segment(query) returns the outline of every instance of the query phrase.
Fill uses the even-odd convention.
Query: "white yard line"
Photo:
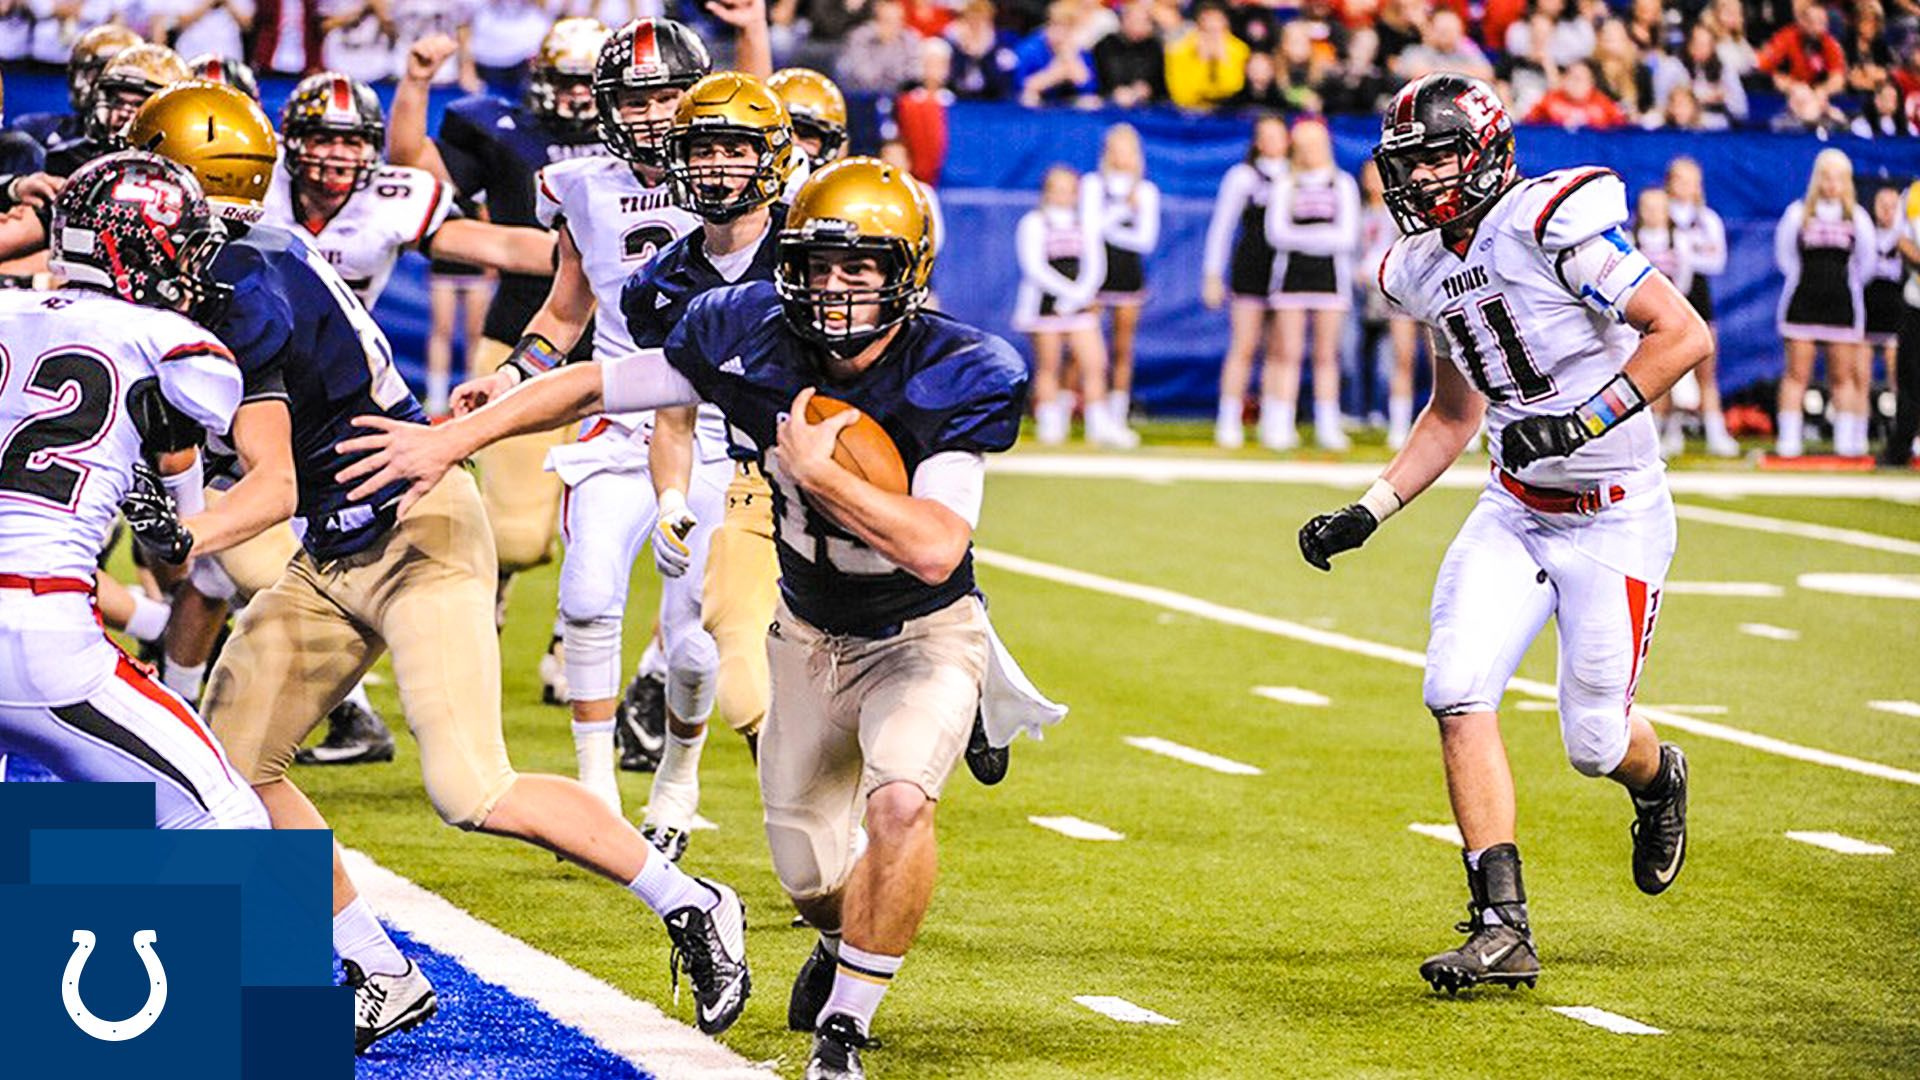
[[[1031,815],[1028,819],[1032,824],[1078,840],[1111,842],[1125,840],[1124,835],[1107,827],[1072,816],[1045,816]]]
[[[1270,686],[1259,686],[1252,689],[1253,694],[1267,699],[1285,704],[1314,707],[1324,707],[1331,703],[1330,698],[1316,692],[1296,687]]]
[[[1550,1006],[1550,1011],[1617,1034],[1642,1036],[1667,1034],[1664,1030],[1645,1024],[1639,1021],[1592,1006]]]
[[[380,916],[420,942],[454,958],[480,978],[527,999],[563,1023],[580,1030],[609,1051],[663,1080],[766,1080],[774,1075],[693,1028],[668,1017],[653,1005],[630,997],[615,987],[513,937],[463,911],[441,897],[384,868],[359,851],[342,848],[342,858],[357,887]],[[635,906],[631,933],[651,932],[645,909]]]
[[[1872,550],[1905,555],[1920,555],[1920,542],[1868,532],[1679,503],[1676,507],[1676,515],[1683,520],[1823,541]]]
[[[1869,708],[1907,717],[1920,718],[1920,702],[1905,700],[1877,700],[1868,702]]]
[[[1784,834],[1788,839],[1848,855],[1865,856],[1894,855],[1894,849],[1878,844],[1827,831],[1789,831]]]
[[[1714,704],[1666,704],[1641,706],[1642,709],[1654,709],[1687,715],[1726,715],[1729,711],[1727,706]]]
[[[1224,774],[1250,776],[1262,775],[1262,770],[1257,767],[1232,760],[1155,736],[1128,736],[1124,740],[1127,744],[1140,749]]]
[[[979,565],[1132,600],[1252,631],[1326,647],[1423,670],[1424,654],[1223,605],[1162,588],[1138,584],[993,550],[976,548],[974,554]],[[1729,742],[1766,753],[1920,787],[1920,773],[1798,744],[1647,705],[1637,710],[1652,722],[1704,737]],[[1517,677],[1508,683],[1511,691],[1549,700],[1557,696],[1553,684]]]
[[[1796,583],[1802,589],[1835,594],[1882,599],[1920,600],[1920,575],[1910,574],[1848,573],[1804,573],[1797,576]]]
[[[1425,823],[1416,822],[1408,825],[1409,831],[1459,847],[1464,847],[1464,840],[1457,826],[1453,824]]]
[[[1660,588],[1663,595],[1674,596],[1685,595],[1723,597],[1776,598],[1784,595],[1784,587],[1770,583],[1725,581],[1668,581]]]
[[[1157,1025],[1178,1025],[1178,1021],[1119,997],[1096,995],[1078,995],[1072,999],[1084,1007],[1122,1023]]]
[[[1801,635],[1797,630],[1761,623],[1741,623],[1738,627],[1739,632],[1752,636],[1770,640],[1788,642],[1800,640]]]

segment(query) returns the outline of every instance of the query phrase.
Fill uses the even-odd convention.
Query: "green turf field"
[[[867,1055],[874,1077],[1149,1077],[1920,1076],[1920,788],[1677,732],[1693,763],[1691,858],[1672,892],[1647,899],[1631,884],[1626,795],[1566,765],[1552,712],[1508,710],[1504,725],[1520,797],[1520,839],[1544,972],[1537,989],[1436,996],[1415,975],[1422,957],[1454,944],[1466,897],[1457,850],[1407,827],[1450,821],[1434,735],[1414,669],[987,566],[980,571],[997,626],[1037,683],[1074,712],[1044,743],[1018,742],[1008,782],[988,790],[957,773],[941,809],[942,878],[926,928],[875,1022],[886,1047]],[[1301,563],[1292,536],[1303,519],[1343,500],[1327,486],[992,478],[979,546],[1410,650],[1422,649],[1431,577],[1473,494],[1436,489],[1325,576]],[[1920,557],[1684,520],[1672,581],[1749,581],[1784,587],[1778,598],[1668,595],[1639,699],[1645,705],[1723,705],[1714,722],[1903,769],[1920,769],[1920,719],[1868,709],[1870,699],[1920,699],[1920,601],[1848,597],[1798,588],[1797,575],[1817,571],[1920,575]],[[439,824],[419,788],[413,745],[403,735],[396,765],[298,773],[344,841],[485,920],[672,1012],[664,935],[629,896],[509,841],[463,836]],[[697,834],[685,865],[734,884],[748,901],[756,997],[726,1043],[797,1077],[808,1042],[783,1028],[788,985],[812,940],[795,928],[767,861],[749,759],[738,738],[716,731],[705,754],[703,810],[721,829]],[[519,768],[572,772],[564,711],[539,705],[534,664],[548,637],[555,575],[551,567],[521,581],[505,640],[508,741]],[[1920,539],[1920,508],[1862,500],[1687,498],[1681,502]],[[1126,736],[1159,736],[1260,768],[1261,776],[1227,776],[1133,749]],[[1076,995],[1115,995],[1178,1020],[1178,1026],[1126,1026],[1073,1003]],[[1663,1037],[1620,1036],[1549,1011],[1549,1005],[1599,1007],[1667,1031]],[[1787,830],[1827,830],[1895,848],[1892,856],[1850,857],[1785,839]],[[1029,815],[1073,815],[1125,834],[1117,844],[1079,841],[1030,825]],[[1253,695],[1254,686],[1302,687],[1332,699],[1327,707],[1279,704]],[[635,575],[635,621],[643,627],[656,586],[650,568]],[[1523,664],[1522,675],[1552,681],[1550,634]],[[648,777],[622,774],[628,809],[637,816]],[[1745,635],[1743,622],[1799,631],[1797,642]],[[390,685],[374,699],[397,717]]]

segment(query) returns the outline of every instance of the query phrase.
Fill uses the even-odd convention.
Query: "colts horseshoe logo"
[[[151,984],[147,1001],[133,1016],[117,1022],[105,1021],[93,1015],[83,1002],[79,988],[81,974],[96,945],[96,934],[84,929],[74,931],[72,937],[76,947],[66,966],[62,982],[62,998],[67,1011],[79,1029],[97,1040],[115,1042],[131,1040],[145,1033],[159,1017],[167,1001],[167,983],[165,970],[153,947],[158,937],[154,930],[137,931],[133,937],[133,944],[142,961]]]

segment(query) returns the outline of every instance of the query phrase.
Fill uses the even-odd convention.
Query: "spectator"
[[[1123,448],[1137,443],[1139,437],[1127,428],[1114,426],[1107,408],[1107,355],[1094,298],[1105,274],[1104,245],[1099,235],[1099,223],[1086,221],[1081,212],[1078,174],[1065,165],[1054,165],[1045,175],[1040,206],[1022,217],[1016,231],[1016,255],[1021,274],[1013,326],[1031,335],[1034,357],[1033,399],[1037,442],[1055,446],[1068,438],[1074,402],[1062,387],[1064,353],[1069,353],[1080,378],[1079,399],[1085,404],[1086,440],[1094,445]]]
[[[1595,77],[1600,89],[1615,100],[1629,120],[1636,118],[1652,99],[1652,82],[1651,71],[1623,22],[1617,19],[1608,19],[1599,26],[1592,64]]]
[[[1166,100],[1165,51],[1154,22],[1152,0],[1131,0],[1121,9],[1118,29],[1096,44],[1092,50],[1099,93],[1116,106],[1127,108]]]
[[[1351,445],[1341,426],[1339,345],[1351,302],[1352,261],[1360,236],[1360,198],[1355,180],[1336,165],[1329,131],[1321,120],[1302,120],[1293,126],[1291,171],[1277,183],[1268,205],[1265,225],[1268,241],[1277,254],[1273,280],[1277,354],[1270,354],[1262,385],[1261,443],[1269,449],[1286,450],[1298,445],[1295,410],[1309,329],[1313,338],[1312,375],[1315,442],[1320,449],[1344,453]],[[1266,402],[1274,405],[1271,425]]]
[[[1906,224],[1902,212],[1902,189],[1896,184],[1876,189],[1872,203],[1872,217],[1875,225],[1874,264],[1863,290],[1865,313],[1864,336],[1868,355],[1864,358],[1862,376],[1871,388],[1873,362],[1878,356],[1890,375],[1896,371],[1896,346],[1902,313],[1905,270],[1899,248]]]
[[[1911,136],[1915,132],[1897,84],[1890,80],[1881,83],[1864,105],[1861,116],[1853,120],[1851,127],[1853,134],[1865,138]]]
[[[1202,0],[1195,6],[1193,27],[1167,49],[1166,80],[1171,101],[1186,108],[1209,108],[1233,96],[1244,83],[1249,46],[1230,32],[1227,13],[1219,0]]]
[[[435,35],[447,35],[458,43],[458,50],[442,64],[431,79],[434,86],[447,86],[456,83],[469,94],[484,90],[471,47],[472,23],[477,8],[485,5],[469,0],[385,0],[391,54],[388,74],[378,78],[398,78],[405,74],[409,51],[413,42]]]
[[[936,0],[903,0],[905,20],[908,25],[923,37],[937,37],[942,35],[955,16],[952,8]]]
[[[1668,196],[1668,212],[1675,230],[1685,235],[1692,254],[1693,279],[1686,298],[1718,340],[1710,278],[1726,271],[1727,245],[1724,222],[1705,202],[1703,179],[1699,164],[1689,157],[1677,157],[1668,164],[1664,186]],[[1708,452],[1715,457],[1732,458],[1740,455],[1740,446],[1727,431],[1717,379],[1716,356],[1711,354],[1694,369],[1700,388],[1700,413]]]
[[[1429,0],[1385,0],[1374,26],[1379,38],[1379,59],[1383,66],[1403,79],[1407,78],[1401,66],[1403,53],[1419,43],[1422,31],[1431,13]]]
[[[1072,13],[1074,32],[1073,44],[1077,50],[1090,53],[1096,44],[1116,31],[1119,25],[1118,15],[1101,0],[1069,0]]]
[[[1478,41],[1488,52],[1504,50],[1507,34],[1512,25],[1525,20],[1532,6],[1527,0],[1489,0],[1483,6],[1483,13],[1479,23]]]
[[[299,4],[317,7],[322,18],[323,40],[321,62],[325,68],[364,82],[376,82],[395,74],[397,29],[383,0],[296,0]]]
[[[1662,187],[1641,190],[1629,228],[1632,241],[1653,267],[1665,276],[1683,296],[1691,292],[1695,275],[1691,234],[1676,228],[1670,213],[1670,197]],[[1676,457],[1685,450],[1684,416],[1675,410],[1674,391],[1654,399],[1651,405],[1660,434],[1660,451],[1663,457]],[[1681,380],[1682,385],[1694,376],[1691,370]]]
[[[950,86],[957,98],[977,100],[999,100],[1012,96],[1015,84],[1014,73],[1017,63],[1011,43],[995,23],[995,8],[991,0],[969,0],[948,28],[945,37],[952,46]]]
[[[1904,468],[1910,464],[1920,426],[1920,180],[1907,187],[1902,210],[1902,219],[1905,230],[1900,246],[1907,272],[1894,375],[1896,380],[1897,401],[1895,415],[1879,460],[1880,465]]]
[[[1544,35],[1540,20],[1544,19],[1545,54],[1541,61],[1556,68],[1591,56],[1595,46],[1594,25],[1568,9],[1567,0],[1535,0],[1530,17],[1509,25],[1504,39],[1506,53],[1518,57],[1541,57],[1540,38]]]
[[[1484,53],[1464,34],[1464,24],[1459,15],[1451,10],[1442,10],[1432,14],[1420,43],[1405,51],[1400,58],[1399,75],[1409,80],[1437,71],[1454,72],[1485,80],[1492,80],[1494,72]]]
[[[1523,51],[1509,51],[1503,58],[1497,72],[1499,79],[1496,84],[1501,90],[1513,115],[1524,116],[1561,80],[1561,63],[1552,52],[1553,21],[1545,14],[1537,11],[1523,23],[1510,27],[1509,40],[1519,37],[1527,48]]]
[[[1673,51],[1678,46],[1677,33],[1678,11],[1671,13],[1675,23],[1669,24],[1669,12],[1664,8],[1662,0],[1631,0],[1626,23],[1627,34],[1641,53],[1650,54]]]
[[[1805,196],[1788,207],[1777,225],[1775,237],[1776,264],[1785,278],[1777,319],[1778,332],[1785,343],[1785,368],[1779,384],[1776,455],[1791,458],[1803,453],[1803,401],[1818,347],[1826,350],[1832,395],[1834,452],[1845,457],[1867,453],[1866,385],[1861,372],[1866,353],[1863,343],[1864,286],[1873,266],[1875,228],[1870,214],[1856,201],[1852,163],[1843,151],[1829,147],[1818,154]],[[1795,89],[1812,93],[1802,82]]]
[[[1077,5],[1074,0],[1056,0],[1049,8],[1048,20],[1044,27],[1030,35],[1015,50],[1018,63],[1016,74],[1021,104],[1031,107],[1051,102],[1076,102],[1093,98],[1097,91],[1092,55],[1076,46]]]
[[[184,57],[210,53],[223,57],[239,57],[244,55],[243,36],[252,25],[255,9],[254,0],[147,0],[146,11],[152,17],[146,33],[150,41],[173,42],[172,47]]]
[[[1248,55],[1244,82],[1239,91],[1222,103],[1225,108],[1240,112],[1269,113],[1284,112],[1290,107],[1285,88],[1280,81],[1277,63],[1273,54],[1265,51],[1255,51]]]
[[[1330,70],[1345,54],[1348,41],[1348,30],[1336,19],[1331,0],[1304,0],[1299,13],[1282,28],[1283,36],[1286,27],[1297,27],[1306,37],[1315,60]]]
[[[1255,120],[1246,160],[1231,167],[1222,179],[1204,243],[1202,263],[1202,302],[1214,311],[1230,301],[1230,339],[1221,374],[1215,440],[1221,448],[1238,449],[1244,444],[1245,396],[1251,385],[1254,354],[1267,339],[1269,368],[1276,354],[1273,295],[1275,252],[1267,238],[1265,224],[1268,202],[1288,167],[1289,131],[1283,118],[1270,113]],[[1292,430],[1293,416],[1284,417],[1285,428]]]
[[[1821,92],[1804,83],[1792,83],[1787,91],[1785,111],[1775,116],[1770,125],[1772,131],[1783,133],[1811,133],[1824,139],[1832,134],[1846,132],[1849,128],[1847,118],[1831,105]]]
[[[322,63],[322,43],[325,36],[319,0],[257,0],[251,62],[256,71],[263,75],[270,73],[299,76],[319,70]]]
[[[1322,80],[1319,90],[1324,108],[1330,113],[1365,114],[1378,112],[1382,100],[1390,91],[1390,86],[1378,62],[1379,37],[1373,29],[1364,27],[1350,33],[1345,59]]]
[[[1702,109],[1691,85],[1683,83],[1673,88],[1669,94],[1664,108],[1644,113],[1641,119],[1642,126],[1650,130],[1663,129],[1682,131],[1726,130],[1728,123],[1724,115],[1708,113]]]
[[[952,48],[942,37],[922,38],[922,68],[919,83],[900,94],[894,103],[894,115],[898,130],[898,140],[909,153],[913,175],[930,185],[939,184],[948,148],[948,127],[947,110],[954,97],[947,87],[951,71]]]
[[[473,14],[471,52],[480,77],[500,95],[510,96],[517,91],[525,77],[528,63],[537,51],[542,39],[555,20],[547,10],[545,0],[493,0],[479,5]]]
[[[1378,368],[1375,361],[1383,335],[1391,342],[1392,360],[1388,383],[1386,444],[1389,450],[1398,451],[1405,443],[1413,418],[1415,365],[1418,348],[1418,323],[1387,299],[1380,287],[1381,268],[1387,251],[1402,235],[1383,198],[1383,187],[1377,166],[1370,159],[1362,166],[1359,183],[1362,194],[1360,258],[1354,275],[1363,295],[1361,343],[1359,362],[1362,388],[1361,410],[1369,412],[1377,397],[1364,391]]]
[[[826,72],[833,71],[851,32],[871,11],[873,0],[775,0],[770,12],[777,52],[784,57],[781,62],[790,66],[802,66]],[[614,13],[603,20],[616,27],[625,21],[623,17]]]
[[[1715,35],[1717,56],[1734,77],[1745,81],[1749,75],[1756,72],[1758,61],[1756,50],[1746,35],[1745,10],[1741,0],[1713,0],[1711,9],[1701,21],[1712,28]]]
[[[1592,62],[1583,60],[1571,64],[1563,71],[1561,83],[1541,99],[1525,117],[1526,122],[1554,124],[1570,129],[1589,128],[1599,130],[1621,127],[1628,123],[1628,119],[1615,102],[1597,87]]]
[[[1848,82],[1852,89],[1863,94],[1870,94],[1888,78],[1896,63],[1881,7],[1877,0],[1863,0],[1857,7],[1853,31],[1847,41]]]
[[[855,27],[848,35],[836,68],[836,80],[847,93],[895,93],[918,76],[922,62],[919,34],[906,25],[902,0],[872,0],[872,20]]]
[[[1828,15],[1826,9],[1811,0],[1803,0],[1792,25],[1780,29],[1757,55],[1757,69],[1772,75],[1777,89],[1786,93],[1793,84],[1809,85],[1827,98],[1845,88],[1847,66],[1844,54],[1838,42],[1828,31]]]
[[[1335,61],[1316,46],[1310,28],[1299,19],[1285,23],[1280,32],[1280,46],[1274,58],[1280,83],[1291,110],[1313,112],[1321,111],[1317,88],[1335,69]]]
[[[1656,106],[1664,110],[1668,107],[1671,94],[1681,86],[1688,87],[1701,113],[1718,120],[1708,122],[1714,127],[1725,127],[1745,120],[1748,114],[1747,96],[1736,73],[1722,59],[1717,50],[1713,31],[1704,22],[1696,23],[1689,32],[1683,49],[1678,56],[1662,56],[1656,62],[1653,73],[1653,93]]]
[[[1107,129],[1099,170],[1082,178],[1083,219],[1098,222],[1105,247],[1106,274],[1095,301],[1111,315],[1112,374],[1106,406],[1112,427],[1123,430],[1129,426],[1135,338],[1141,311],[1148,295],[1144,263],[1157,246],[1161,227],[1159,188],[1145,177],[1145,160],[1140,138],[1134,127],[1123,123]]]

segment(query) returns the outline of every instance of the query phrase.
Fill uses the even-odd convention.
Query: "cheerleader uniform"
[[[1903,229],[1898,225],[1892,228],[1876,231],[1874,264],[1863,290],[1865,313],[1864,333],[1866,341],[1877,348],[1894,343],[1897,339],[1903,311],[1902,293],[1905,271],[1897,246]]]
[[[1360,198],[1356,181],[1342,170],[1332,168],[1294,173],[1276,184],[1265,215],[1265,233],[1276,255],[1271,304],[1273,308],[1347,310],[1351,305],[1352,260],[1359,236]]]
[[[1786,279],[1778,310],[1777,325],[1782,338],[1831,343],[1857,343],[1863,340],[1865,317],[1864,288],[1873,265],[1875,229],[1868,211],[1856,205],[1850,218],[1839,200],[1818,200],[1809,211],[1799,199],[1785,211],[1776,229],[1775,246],[1776,262]]]
[[[1711,324],[1716,322],[1709,279],[1725,272],[1727,260],[1727,244],[1724,223],[1716,212],[1705,206],[1671,201],[1669,212],[1673,231],[1686,240],[1690,252],[1693,275],[1690,286],[1681,290],[1702,319]]]
[[[1287,175],[1288,167],[1282,159],[1263,159],[1234,165],[1223,177],[1209,226],[1203,254],[1203,269],[1206,275],[1223,279],[1236,302],[1256,302],[1271,307],[1276,253],[1268,240],[1266,226],[1267,206],[1277,180]]]
[[[1105,251],[1106,273],[1096,298],[1102,305],[1140,305],[1147,297],[1143,261],[1157,247],[1160,225],[1160,192],[1154,183],[1125,174],[1097,172],[1085,175],[1082,180],[1083,218],[1099,222]]]
[[[1013,322],[1014,328],[1024,333],[1069,332],[1099,328],[1098,315],[1091,302],[1105,274],[1104,246],[1081,215],[1070,209],[1043,206],[1024,214],[1016,229],[1016,254],[1021,276]]]

